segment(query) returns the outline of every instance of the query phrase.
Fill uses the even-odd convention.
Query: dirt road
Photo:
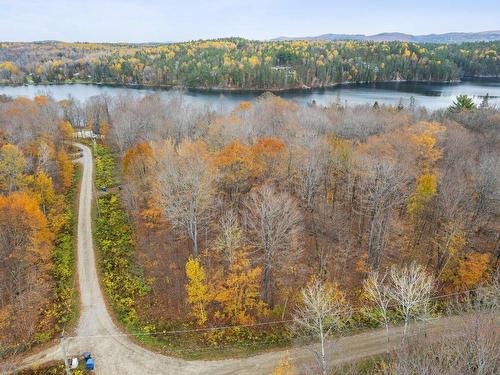
[[[75,355],[89,350],[95,359],[96,374],[108,375],[163,374],[236,374],[247,375],[270,374],[278,362],[285,356],[286,352],[272,352],[248,358],[213,361],[186,361],[165,356],[151,352],[137,345],[119,331],[113,322],[107,310],[98,280],[92,237],[92,221],[91,212],[93,196],[93,163],[91,150],[83,145],[78,145],[82,150],[83,155],[80,161],[83,165],[78,221],[78,269],[81,300],[81,314],[75,338],[67,338],[66,343],[68,355]],[[386,337],[383,329],[343,338],[329,345],[335,346],[335,351],[331,351],[330,363],[337,363],[382,353],[386,350]],[[49,361],[62,359],[62,353],[58,345],[26,358],[19,367],[45,363]],[[432,322],[427,328],[436,333],[458,329],[458,318],[447,318]],[[313,359],[311,352],[303,347],[287,351],[291,361],[300,365],[312,363]],[[397,342],[402,333],[399,327],[391,329],[392,342]]]

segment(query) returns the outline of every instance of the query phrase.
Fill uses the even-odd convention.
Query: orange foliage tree
[[[272,175],[278,176],[283,173],[284,162],[286,161],[287,149],[283,141],[276,138],[260,138],[251,148],[254,160],[257,164],[262,166],[262,173],[264,178],[268,178]]]
[[[463,288],[468,289],[473,288],[477,286],[488,277],[490,270],[490,266],[491,254],[485,253],[472,252],[467,254],[459,261],[458,270],[459,283]]]
[[[220,174],[219,183],[225,192],[231,194],[244,194],[250,191],[254,186],[273,175],[279,176],[282,173],[287,151],[285,144],[281,140],[274,138],[261,138],[254,144],[250,146],[243,144],[238,140],[236,140],[227,145],[215,158],[215,162]]]
[[[0,196],[0,283],[7,287],[0,289],[0,315],[6,311],[9,318],[7,318],[9,335],[5,337],[0,326],[0,336],[18,343],[26,339],[30,339],[36,330],[36,308],[41,305],[49,289],[47,288],[48,274],[50,267],[50,251],[52,247],[53,236],[47,226],[47,220],[40,208],[36,199],[23,192],[15,192],[5,196]]]
[[[242,144],[238,139],[227,145],[215,158],[215,162],[219,172],[219,183],[225,192],[231,194],[243,194],[247,192],[253,187],[263,170],[263,165],[255,160],[254,154],[249,146]]]

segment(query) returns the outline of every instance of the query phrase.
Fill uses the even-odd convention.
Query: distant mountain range
[[[271,40],[279,41],[292,40],[324,40],[328,41],[341,40],[355,40],[376,41],[380,42],[385,41],[399,41],[421,43],[459,43],[466,42],[489,41],[495,41],[500,40],[500,30],[495,31],[473,32],[470,33],[455,32],[440,34],[414,35],[395,32],[389,32],[372,35],[354,34],[325,34],[317,36],[295,37],[287,37],[283,36]]]

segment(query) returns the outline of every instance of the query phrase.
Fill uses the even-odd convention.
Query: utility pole
[[[66,375],[70,375],[70,370],[68,360],[64,343],[64,330],[63,330],[60,337],[60,341],[63,354],[65,367]]]

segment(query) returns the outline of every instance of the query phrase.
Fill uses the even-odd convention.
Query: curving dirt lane
[[[278,362],[286,355],[297,365],[311,364],[314,359],[311,352],[305,348],[297,348],[286,351],[276,351],[247,358],[212,361],[186,361],[169,357],[149,351],[137,345],[119,331],[108,313],[98,279],[93,245],[91,212],[93,195],[93,163],[91,151],[87,146],[77,144],[83,155],[79,161],[83,164],[83,171],[79,204],[78,225],[78,268],[81,302],[81,314],[75,337],[66,339],[66,349],[69,355],[75,355],[89,350],[95,359],[96,368],[94,373],[105,375],[117,374],[121,375],[144,374],[236,374],[245,375],[270,374]],[[343,338],[329,344],[333,350],[329,359],[332,364],[380,354],[386,351],[386,338],[384,330],[376,330]],[[19,368],[42,364],[49,361],[62,359],[60,346],[55,346],[23,359]],[[438,334],[455,330],[460,326],[458,318],[443,318],[429,324],[427,328],[428,332]],[[397,342],[403,332],[400,327],[391,329],[392,342]],[[309,373],[306,367],[302,367],[301,373]]]
[[[82,151],[82,156],[79,161],[83,166],[79,202],[77,251],[79,284],[81,303],[79,322],[75,333],[77,338],[70,337],[66,339],[66,348],[68,355],[81,353],[85,351],[90,351],[95,359],[96,367],[96,374],[163,374],[168,373],[177,374],[198,374],[210,369],[215,369],[216,364],[197,362],[187,362],[164,356],[146,350],[130,341],[127,337],[121,334],[108,313],[99,283],[93,246],[92,225],[93,179],[93,160],[90,148],[84,145],[76,144]],[[36,364],[62,358],[60,346],[55,346],[24,360],[23,364]]]

